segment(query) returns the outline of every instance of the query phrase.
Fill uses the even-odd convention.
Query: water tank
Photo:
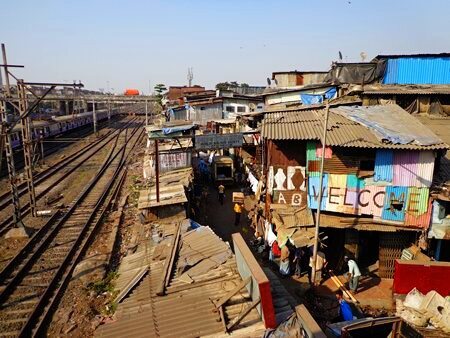
[[[135,96],[140,94],[139,91],[140,90],[134,89],[126,89],[124,93],[124,95],[131,96]]]

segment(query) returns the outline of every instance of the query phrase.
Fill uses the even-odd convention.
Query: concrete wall
[[[252,281],[247,285],[247,289],[252,298],[253,301],[260,298],[260,303],[257,307],[257,309],[260,314],[266,328],[275,328],[276,326],[275,312],[273,304],[269,280],[261,268],[239,232],[232,235],[232,237],[238,271],[243,280],[250,276]]]

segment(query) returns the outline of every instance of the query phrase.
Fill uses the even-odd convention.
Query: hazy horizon
[[[212,89],[217,82],[232,81],[264,86],[273,71],[302,70],[328,70],[332,61],[336,61],[340,50],[347,62],[361,61],[360,52],[366,52],[367,61],[380,54],[440,53],[450,46],[450,36],[447,25],[450,2],[441,0],[427,1],[390,1],[382,0],[372,3],[360,0],[286,1],[273,2],[265,1],[136,1],[128,3],[115,1],[91,1],[81,0],[76,2],[47,0],[38,1],[9,1],[3,4],[0,19],[0,41],[6,44],[9,63],[26,65],[24,70],[14,70],[14,74],[29,81],[50,82],[69,82],[81,80],[87,90],[112,89],[118,93],[127,88],[136,88],[146,93],[157,83],[168,85],[187,85],[187,69],[192,66],[194,74],[193,83]]]

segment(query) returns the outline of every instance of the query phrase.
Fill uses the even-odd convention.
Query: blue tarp
[[[328,89],[325,93],[321,94],[300,94],[301,101],[303,105],[307,105],[318,104],[322,103],[325,97],[325,99],[329,99],[333,98],[336,94],[336,88],[335,87]]]

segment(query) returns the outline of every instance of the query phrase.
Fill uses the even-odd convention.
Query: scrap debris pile
[[[397,315],[413,325],[430,329],[440,329],[450,335],[450,295],[445,298],[435,291],[430,291],[425,295],[415,288],[409,292],[404,301],[397,299],[396,303]]]

